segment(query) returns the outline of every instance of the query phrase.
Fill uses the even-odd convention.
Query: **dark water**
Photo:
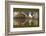
[[[19,27],[17,28],[22,27],[38,27],[39,25],[39,20],[37,19],[14,19],[13,27],[15,28]]]

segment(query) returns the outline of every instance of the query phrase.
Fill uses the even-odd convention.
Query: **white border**
[[[42,6],[38,6],[28,5],[10,5],[10,32],[21,31],[31,31],[42,30]],[[40,17],[39,21],[39,25],[41,26],[37,27],[33,27],[23,28],[13,28],[13,8],[30,8],[35,9],[39,9],[39,19]]]

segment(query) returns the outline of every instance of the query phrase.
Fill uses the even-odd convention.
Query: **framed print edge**
[[[5,1],[5,34],[6,36],[10,35],[14,35],[23,34],[31,34],[44,33],[45,31],[45,3],[33,3],[35,2],[30,3],[26,2],[22,2],[10,1]],[[12,5],[17,4],[20,3],[25,5],[28,4],[26,5],[30,4],[28,5],[35,5],[33,4],[37,5],[41,5],[42,7],[42,30],[36,31],[22,31],[12,32],[8,31],[10,30],[10,10],[7,10],[11,7],[8,5]],[[24,3],[25,3],[25,4],[24,4]]]
[[[7,24],[7,1],[5,1],[5,36],[8,36]]]

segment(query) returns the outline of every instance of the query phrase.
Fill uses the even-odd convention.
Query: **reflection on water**
[[[24,18],[26,19],[15,19],[14,22],[14,27],[38,27],[39,26],[38,22],[39,24],[38,19],[28,19]]]

